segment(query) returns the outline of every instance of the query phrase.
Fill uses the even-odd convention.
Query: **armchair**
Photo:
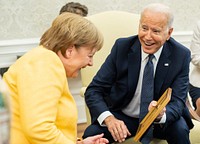
[[[108,12],[104,12],[89,16],[87,18],[93,22],[98,28],[102,33],[104,37],[104,44],[101,50],[97,52],[94,56],[93,61],[93,66],[91,67],[87,67],[81,70],[81,75],[82,87],[80,93],[80,95],[84,97],[84,93],[87,87],[92,80],[92,79],[102,64],[105,60],[105,59],[110,52],[112,46],[117,38],[122,37],[128,36],[132,35],[137,34],[139,22],[139,15],[121,11],[106,11]],[[87,122],[89,125],[90,121],[90,116],[86,107]]]
[[[98,52],[95,55],[93,59],[94,63],[92,67],[88,67],[84,69],[81,70],[81,74],[82,86],[80,93],[80,95],[84,97],[84,93],[87,87],[92,80],[92,79],[102,64],[105,60],[105,59],[110,52],[112,46],[117,38],[121,37],[130,36],[136,34],[137,34],[139,22],[139,15],[137,14],[133,14],[128,12],[116,11],[106,11],[108,12],[104,12],[89,16],[87,18],[93,22],[98,28],[102,33],[104,37],[104,45],[102,49]],[[200,141],[199,134],[200,136],[200,122],[194,121],[195,126],[191,131],[191,136],[190,134],[192,144],[199,143]],[[152,139],[154,140],[150,143],[153,144],[167,144],[166,140]],[[138,144],[135,142],[133,142],[133,138],[129,138],[123,143],[126,144]],[[90,115],[86,105],[86,108],[87,124],[90,124]]]

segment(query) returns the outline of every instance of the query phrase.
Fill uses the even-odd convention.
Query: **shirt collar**
[[[156,53],[154,53],[155,59],[156,59],[156,62],[158,60],[161,54],[163,48],[163,46]],[[146,60],[149,54],[146,53],[142,50],[142,61]],[[141,49],[143,49],[141,48]]]

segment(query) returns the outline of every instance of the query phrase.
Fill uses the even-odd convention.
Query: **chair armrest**
[[[87,87],[81,87],[80,94],[80,96],[84,97],[84,93],[85,93]]]
[[[200,122],[200,116],[198,116],[194,109],[194,108],[191,101],[191,97],[189,95],[186,101],[186,106],[187,106],[190,113],[191,118]]]

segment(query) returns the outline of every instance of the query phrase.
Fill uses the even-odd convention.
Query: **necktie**
[[[154,57],[153,53],[148,56],[149,57],[148,61],[144,69],[142,84],[141,97],[140,112],[139,119],[140,123],[142,120],[148,112],[148,107],[150,103],[153,99],[154,91],[154,66],[152,60]],[[153,137],[153,128],[151,125],[144,134],[142,138],[141,137],[141,142],[144,144],[149,144],[150,142]]]

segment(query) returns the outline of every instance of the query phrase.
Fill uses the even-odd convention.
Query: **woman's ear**
[[[72,55],[74,50],[74,46],[75,45],[71,46],[70,47],[66,49],[65,56],[66,58],[70,58]]]

